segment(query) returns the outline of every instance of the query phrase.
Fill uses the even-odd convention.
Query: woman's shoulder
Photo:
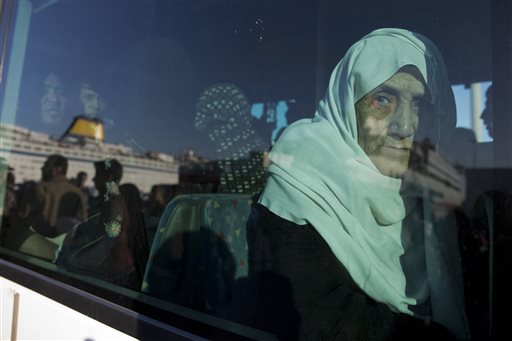
[[[287,236],[287,239],[298,239],[304,241],[308,240],[323,241],[321,237],[314,228],[314,227],[309,224],[304,225],[300,225],[281,217],[273,212],[264,205],[257,203],[253,207],[249,222],[252,228],[257,228],[266,233],[274,235],[283,234]]]
[[[300,225],[285,219],[272,212],[266,207],[258,203],[254,207],[247,226],[247,236],[251,251],[256,259],[271,259],[270,263],[279,264],[282,269],[286,272],[300,265],[300,267],[309,264],[315,268],[310,271],[315,272],[320,269],[327,270],[326,273],[330,273],[336,269],[335,274],[330,278],[342,277],[346,277],[347,273],[342,264],[336,258],[327,244],[313,226],[309,224],[304,225]]]

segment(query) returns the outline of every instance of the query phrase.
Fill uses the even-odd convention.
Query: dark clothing
[[[136,288],[140,289],[141,287],[149,255],[149,248],[143,212],[143,205],[138,188],[132,184],[124,184],[119,187],[121,195],[125,201],[128,212],[127,237],[127,243],[132,257],[136,275]]]
[[[41,181],[34,186],[29,188],[23,195],[19,209],[19,218],[16,224],[13,225],[6,237],[5,245],[10,248],[19,251],[27,239],[36,233],[48,238],[53,238],[68,232],[71,228],[79,222],[87,217],[87,204],[85,196],[76,187],[69,183],[64,175],[58,175],[49,180]],[[37,250],[35,250],[33,255],[37,255]]]
[[[39,203],[34,203],[34,199],[43,202],[43,214],[44,220],[48,224],[34,224],[33,227],[36,231],[47,237],[54,237],[66,232],[57,230],[59,217],[69,217],[81,219],[85,219],[87,215],[87,208],[86,199],[82,192],[74,186],[66,179],[64,175],[58,175],[50,180],[38,183],[35,189],[36,190],[35,197],[29,198],[30,204],[37,207]]]
[[[87,220],[74,227],[67,235],[57,259],[57,264],[62,265],[71,271],[86,274],[127,286],[133,282],[131,273],[135,271],[132,251],[128,244],[129,212],[122,195],[115,195],[101,205],[101,209],[97,213],[90,212],[91,214]]]
[[[23,216],[30,220],[31,227],[37,232],[46,237],[53,238],[65,233],[75,224],[79,221],[87,217],[87,204],[86,199],[82,192],[70,183],[64,175],[58,175],[49,180],[39,182],[22,202],[21,208]]]
[[[257,288],[256,299],[256,315],[253,320],[254,327],[274,333],[281,339],[320,340],[428,340],[435,339],[444,340],[452,338],[448,331],[437,323],[424,321],[407,315],[392,312],[386,305],[375,301],[364,293],[355,283],[346,269],[335,256],[323,239],[311,225],[300,226],[283,219],[269,211],[266,207],[258,204],[253,211],[247,227],[249,250],[250,277]]]

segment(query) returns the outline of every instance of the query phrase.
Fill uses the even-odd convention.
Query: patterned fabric
[[[252,199],[248,196],[217,196],[217,198],[207,201],[204,209],[206,222],[204,228],[213,232],[216,236],[227,244],[229,250],[235,259],[236,267],[235,279],[247,275],[248,271],[248,263],[247,258],[248,248],[245,230],[247,221],[250,214]]]
[[[218,161],[218,164],[220,172],[220,182],[218,192],[223,193],[254,194],[262,191],[266,182],[266,171],[263,166],[263,153],[253,152],[250,158],[237,160],[233,159],[227,159]]]
[[[220,180],[218,193],[238,193],[253,194],[261,191],[265,183],[266,177],[266,170],[263,164],[263,151],[269,147],[260,139],[251,125],[252,118],[250,111],[251,106],[247,98],[239,88],[232,84],[215,84],[203,90],[198,99],[195,121],[195,127],[199,130],[205,132],[216,147],[217,165],[220,172],[219,176]]]

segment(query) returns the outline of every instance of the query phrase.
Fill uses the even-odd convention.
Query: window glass
[[[0,139],[2,224],[0,241],[2,252],[91,285],[92,294],[123,287],[121,293],[132,300],[177,314],[181,306],[196,312],[192,320],[214,315],[217,326],[246,325],[242,334],[260,330],[284,338],[354,338],[369,335],[413,337],[415,332],[437,337],[484,338],[500,322],[494,302],[504,294],[499,277],[510,262],[508,253],[510,186],[508,180],[512,159],[501,157],[512,136],[502,113],[495,115],[493,107],[509,105],[503,89],[507,81],[494,90],[493,54],[510,55],[505,39],[494,27],[491,1],[422,1],[249,2],[213,1],[83,2],[22,0],[15,5],[10,26],[5,28],[7,52],[3,61]],[[377,318],[383,325],[363,327]]]

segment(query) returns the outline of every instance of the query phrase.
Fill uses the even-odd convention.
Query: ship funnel
[[[104,140],[104,126],[102,120],[98,118],[90,118],[82,116],[77,116],[63,135],[60,139],[64,139],[67,137],[83,138],[103,142]]]

